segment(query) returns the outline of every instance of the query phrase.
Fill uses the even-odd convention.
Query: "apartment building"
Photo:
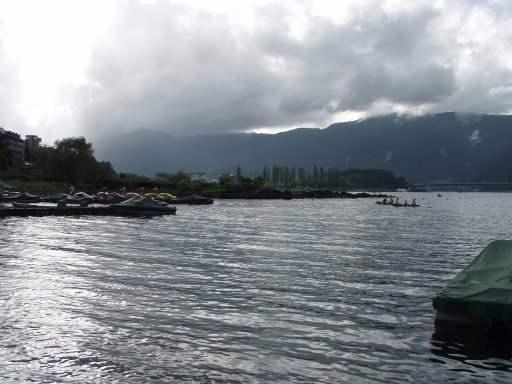
[[[7,145],[11,151],[12,155],[13,162],[17,163],[21,163],[24,161],[25,153],[25,140],[22,139],[19,134],[14,132],[8,131],[1,127],[0,128],[0,134],[5,138]]]

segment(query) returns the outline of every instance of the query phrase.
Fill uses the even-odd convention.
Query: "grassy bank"
[[[63,183],[53,183],[41,181],[34,181],[12,180],[4,180],[4,182],[12,187],[15,191],[25,192],[42,196],[55,194],[61,192],[66,192],[70,188]]]

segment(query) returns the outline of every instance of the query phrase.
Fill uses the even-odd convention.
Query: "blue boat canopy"
[[[433,300],[433,305],[435,309],[451,314],[481,317],[492,319],[507,320],[512,318],[512,240],[499,240],[491,243],[477,256],[469,266],[454,277],[437,295]]]

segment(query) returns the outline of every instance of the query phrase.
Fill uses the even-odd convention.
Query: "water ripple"
[[[393,382],[510,382],[512,354],[508,348],[481,340],[457,339],[434,333],[431,299],[438,288],[472,260],[490,240],[510,237],[509,213],[512,205],[508,194],[474,194],[416,195],[422,207],[410,210],[376,206],[374,200],[218,201],[209,207],[180,207],[176,216],[145,220],[114,217],[63,218],[59,217],[11,218],[0,220],[0,382],[82,382],[86,383],[199,382],[254,383],[267,382],[370,383]]]

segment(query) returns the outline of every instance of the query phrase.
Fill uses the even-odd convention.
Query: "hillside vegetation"
[[[442,113],[411,118],[403,116],[391,115],[365,119],[359,121],[334,124],[324,129],[302,128],[273,135],[248,133],[205,135],[177,138],[166,132],[150,130],[141,130],[94,143],[97,157],[111,162],[118,172],[132,172],[145,175],[153,175],[157,172],[176,172],[182,169],[188,172],[206,172],[210,177],[229,172],[239,165],[246,175],[261,175],[263,167],[278,164],[296,168],[303,167],[312,174],[314,166],[341,170],[356,169],[381,169],[406,178],[410,182],[429,182],[443,180],[463,182],[499,182],[512,180],[512,116],[496,115],[466,115],[454,113]]]
[[[162,192],[183,195],[197,193],[213,196],[219,196],[230,190],[232,197],[238,194],[245,197],[270,196],[268,191],[275,190],[333,189],[338,190],[390,190],[406,187],[407,183],[405,179],[396,177],[389,171],[374,169],[361,170],[353,169],[341,171],[334,167],[328,168],[314,166],[312,173],[307,172],[303,166],[298,168],[278,165],[263,168],[263,174],[244,176],[241,167],[237,166],[232,175],[223,175],[212,181],[204,180],[191,181],[189,175],[182,171],[173,173],[161,172],[150,177],[127,172],[117,173],[108,161],[97,161],[91,144],[83,137],[72,137],[59,140],[51,147],[47,146],[36,149],[30,153],[31,164],[14,164],[8,155],[0,168],[0,178],[17,189],[32,193],[47,194],[62,192],[70,186],[92,193],[101,189],[116,190],[124,188],[132,192],[143,188],[147,191],[157,188]]]

